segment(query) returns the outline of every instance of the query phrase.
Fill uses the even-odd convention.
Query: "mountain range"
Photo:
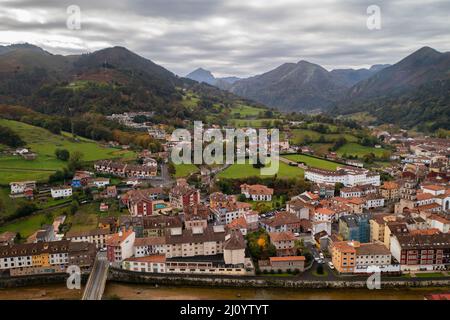
[[[330,72],[318,65],[303,60],[297,63],[286,63],[266,73],[245,79],[233,78],[228,82],[225,78],[216,79],[211,72],[200,68],[187,75],[186,77],[200,82],[205,82],[243,97],[257,101],[271,107],[275,107],[284,111],[309,111],[326,109],[342,98],[347,89],[359,82],[368,78],[389,65],[376,65],[368,69],[337,69]]]
[[[377,118],[378,122],[395,123],[410,127],[416,126],[419,128],[433,130],[439,128],[450,129],[450,52],[442,53],[428,47],[423,47],[395,64],[380,71],[350,88],[343,99],[336,104],[331,110],[332,113],[349,114],[365,112]]]
[[[206,83],[210,85],[216,86],[222,89],[229,89],[233,83],[241,79],[237,77],[229,77],[217,78],[209,71],[202,68],[199,68],[185,76],[187,78],[202,83],[202,82]]]
[[[17,104],[31,107],[38,111],[51,114],[67,114],[73,111],[81,113],[91,111],[107,114],[132,110],[152,110],[164,114],[173,109],[180,117],[188,111],[182,109],[182,88],[195,88],[210,100],[204,106],[235,99],[239,96],[285,111],[300,111],[305,112],[318,111],[350,116],[356,113],[370,114],[379,123],[397,123],[407,127],[421,126],[425,125],[432,129],[450,127],[450,53],[441,53],[426,46],[393,65],[375,65],[368,69],[338,69],[329,71],[318,65],[302,60],[297,63],[286,63],[266,73],[245,79],[230,78],[217,78],[209,71],[199,68],[182,79],[163,67],[122,47],[114,47],[80,55],[55,55],[30,44],[0,46],[0,101],[5,104]]]

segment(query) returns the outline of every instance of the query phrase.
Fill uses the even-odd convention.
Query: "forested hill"
[[[109,48],[86,54],[66,56],[52,54],[36,46],[26,44],[0,47],[0,100],[5,104],[26,106],[42,113],[67,116],[92,112],[108,114],[137,110],[142,111],[154,111],[159,114],[172,117],[181,111],[187,113],[179,115],[189,119],[189,111],[182,110],[185,91],[194,91],[206,101],[205,106],[214,104],[229,105],[241,99],[232,94],[206,84],[201,84],[185,78],[180,78],[164,68],[122,47]]]

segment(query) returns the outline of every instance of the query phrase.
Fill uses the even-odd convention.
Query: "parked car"
[[[322,252],[320,252],[319,255],[320,259],[324,259],[324,256]]]
[[[331,261],[327,263],[329,264],[328,265],[330,269],[334,270],[335,269],[334,265]]]

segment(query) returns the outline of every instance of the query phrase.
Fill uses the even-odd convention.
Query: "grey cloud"
[[[425,2],[413,0],[348,0],[344,1],[316,0],[281,1],[195,0],[131,0],[114,3],[110,1],[74,0],[0,0],[0,40],[9,39],[13,32],[15,42],[29,41],[41,45],[49,51],[64,54],[80,53],[99,49],[103,46],[122,45],[168,68],[177,74],[184,75],[198,67],[207,68],[217,75],[248,76],[265,72],[285,62],[297,62],[303,59],[319,64],[328,69],[350,67],[363,67],[378,63],[394,63],[425,44],[442,51],[450,50],[449,20],[450,2],[446,0],[432,0]],[[69,31],[65,25],[66,13],[64,9],[73,4],[79,5],[83,14],[82,31]],[[367,7],[373,4],[380,5],[382,12],[382,30],[371,31],[366,28]],[[17,9],[41,15],[45,22],[16,19]],[[46,41],[50,37],[55,37],[54,41]]]

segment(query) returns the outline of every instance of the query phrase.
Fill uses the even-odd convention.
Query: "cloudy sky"
[[[184,75],[199,66],[212,71],[217,76],[235,75],[247,76],[265,72],[285,62],[296,62],[303,59],[323,66],[328,69],[349,67],[358,68],[380,63],[394,63],[419,48],[426,45],[441,51],[450,51],[450,0],[222,0],[124,0],[118,1],[100,0],[0,0],[0,44],[27,42],[41,46],[52,53],[65,54],[82,53],[116,45],[124,46],[180,75]],[[371,5],[377,5],[381,10],[381,30],[369,30],[367,26],[367,8]],[[81,30],[72,30],[67,27],[68,14],[66,9],[71,5],[77,5],[81,10]]]

